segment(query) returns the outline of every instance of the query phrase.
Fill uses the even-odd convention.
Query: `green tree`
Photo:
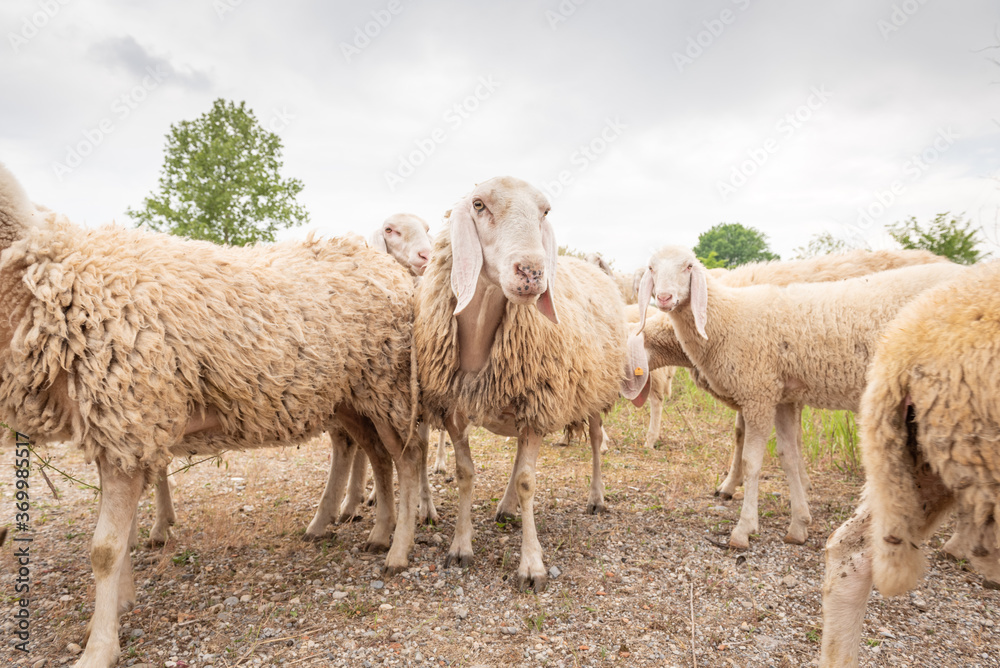
[[[838,253],[843,253],[853,249],[844,239],[836,237],[831,232],[823,232],[812,237],[806,245],[795,249],[796,254],[795,259],[805,259],[822,255]]]
[[[922,227],[914,216],[886,227],[886,231],[905,249],[923,249],[948,258],[959,264],[970,265],[985,258],[990,254],[976,249],[980,243],[979,232],[970,221],[964,221],[962,215],[951,217],[949,212],[936,215],[926,228]]]
[[[737,223],[720,223],[699,236],[698,244],[692,249],[698,258],[709,259],[713,251],[726,268],[730,268],[752,262],[781,259],[778,255],[769,250],[765,234],[753,228]]]
[[[308,212],[294,200],[304,186],[298,179],[282,179],[280,175],[282,143],[279,137],[261,126],[245,102],[235,103],[217,99],[210,111],[193,121],[183,121],[170,127],[158,191],[145,198],[141,208],[126,211],[140,225],[158,231],[230,245],[246,245],[261,241],[274,241],[276,230],[303,224],[308,221]]]
[[[719,259],[718,254],[715,250],[712,250],[707,257],[698,257],[698,259],[706,269],[722,268],[726,268],[725,262]]]

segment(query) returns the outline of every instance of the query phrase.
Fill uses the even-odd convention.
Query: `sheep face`
[[[402,265],[409,268],[414,275],[422,275],[430,259],[432,247],[428,224],[418,216],[404,213],[391,215],[374,234],[371,239],[374,247],[393,256]]]
[[[449,213],[453,254],[452,287],[458,299],[455,314],[461,312],[473,298],[480,276],[501,289],[508,300],[516,304],[535,304],[541,312],[553,322],[557,322],[553,297],[555,281],[557,250],[554,234],[546,218],[550,206],[543,194],[526,182],[510,177],[498,177],[478,185],[472,193],[457,204]]]
[[[656,307],[665,312],[670,312],[690,302],[698,333],[703,337],[707,338],[704,327],[707,320],[707,299],[706,270],[690,249],[676,246],[666,246],[653,254],[639,285],[639,305],[646,305],[652,298]],[[640,320],[640,333],[644,325],[645,316],[644,311]]]

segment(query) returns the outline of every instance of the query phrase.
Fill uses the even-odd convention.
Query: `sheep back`
[[[412,315],[412,278],[391,258],[366,247],[363,239],[310,240],[246,248],[232,248],[116,226],[85,230],[51,214],[45,225],[30,230],[0,255],[0,306],[10,321],[0,343],[0,408],[5,419],[35,439],[68,438],[81,447],[90,461],[103,451],[123,470],[163,467],[172,456],[297,442],[322,430],[339,403],[349,401],[361,414],[386,416],[402,434],[409,423],[409,356]],[[206,407],[216,410],[222,427],[182,436],[188,418]]]
[[[560,324],[551,323],[533,307],[508,303],[486,365],[478,373],[462,374],[459,366],[457,321],[453,314],[457,302],[451,288],[452,251],[448,226],[438,235],[432,259],[418,289],[415,311],[414,342],[416,346],[423,412],[437,426],[454,407],[479,426],[496,420],[503,413],[512,410],[517,431],[527,426],[544,435],[609,408],[617,398],[624,370],[626,333],[624,307],[614,282],[593,265],[570,257],[559,256],[555,298]]]
[[[711,274],[730,287],[740,287],[759,284],[784,285],[801,282],[815,283],[840,280],[908,266],[947,262],[951,262],[947,259],[924,250],[855,250],[844,253],[822,255],[804,260],[760,262],[740,266],[730,270],[719,271],[711,270]]]
[[[911,589],[926,566],[918,546],[936,526],[952,494],[971,517],[974,527],[986,527],[1000,516],[1000,404],[995,400],[1000,378],[1000,280],[1000,264],[992,263],[973,268],[963,277],[926,293],[903,309],[887,329],[873,360],[859,418],[867,497],[872,512],[873,572],[876,585],[885,596]],[[912,424],[906,420],[908,410],[912,412]]]

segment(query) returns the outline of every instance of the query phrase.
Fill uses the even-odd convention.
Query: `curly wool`
[[[488,423],[510,410],[518,430],[528,427],[543,435],[610,408],[617,398],[625,364],[626,330],[623,305],[614,282],[593,265],[570,257],[559,257],[555,297],[560,323],[551,323],[533,307],[508,303],[486,366],[476,374],[462,374],[459,365],[457,321],[453,314],[457,302],[451,288],[452,251],[449,225],[437,237],[432,260],[419,286],[415,309],[414,343],[416,347],[421,390],[421,402],[426,416],[439,427],[452,408],[461,411],[474,425]]]
[[[1000,375],[1000,264],[991,263],[974,267],[960,279],[926,293],[905,308],[886,330],[869,372],[870,382],[863,398],[859,419],[867,496],[872,514],[873,571],[876,587],[888,596],[913,588],[925,565],[918,546],[935,528],[954,497],[980,535],[1000,518],[1000,405],[995,399]],[[917,438],[908,438],[907,409],[912,409]]]
[[[413,284],[410,275],[391,258],[366,247],[362,239],[313,240],[236,249],[112,226],[86,230],[50,213],[41,226],[27,228],[0,256],[0,349],[0,411],[7,422],[38,440],[70,440],[83,449],[89,461],[104,453],[124,471],[159,469],[173,456],[294,443],[322,432],[338,404],[347,402],[363,415],[387,417],[402,435],[410,421],[409,384]],[[208,409],[218,413],[220,427],[183,436],[185,425]]]

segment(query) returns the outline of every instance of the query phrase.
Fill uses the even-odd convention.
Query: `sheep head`
[[[556,275],[557,246],[552,228],[546,219],[550,206],[544,195],[530,184],[512,177],[497,177],[478,185],[469,195],[455,205],[447,215],[451,222],[450,232],[453,257],[451,281],[457,300],[455,314],[460,313],[472,300],[480,277],[499,287],[510,302],[517,304],[536,304],[539,311],[553,322],[558,322],[553,295]]]
[[[401,264],[417,276],[422,275],[430,259],[432,248],[428,224],[415,214],[397,213],[387,218],[377,231],[373,233],[370,240],[373,247],[392,256]]]
[[[653,297],[655,306],[666,313],[688,304],[692,310],[697,331],[703,338],[708,339],[705,329],[707,318],[707,281],[705,268],[690,249],[678,246],[666,246],[653,254],[639,285],[639,304],[644,307]],[[639,333],[645,324],[645,311],[643,310],[640,319]]]

